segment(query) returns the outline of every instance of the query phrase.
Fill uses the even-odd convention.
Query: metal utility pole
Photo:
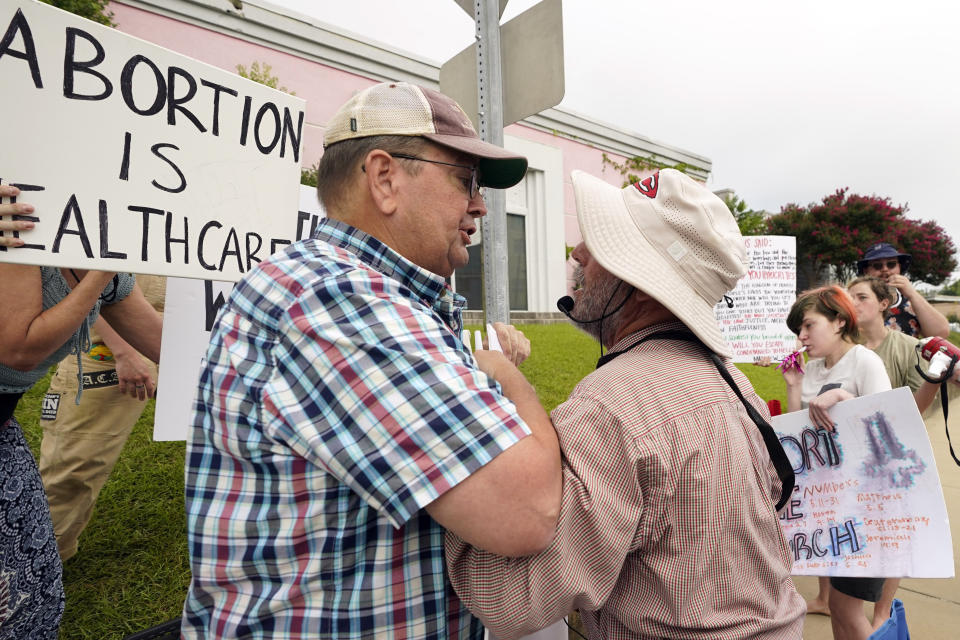
[[[499,23],[500,9],[498,0],[474,0],[474,11],[477,44],[476,49],[478,93],[478,133],[484,141],[503,147],[503,88]],[[484,323],[510,322],[507,260],[505,191],[498,189],[487,190],[486,200],[487,215],[481,219],[483,303],[485,314]]]

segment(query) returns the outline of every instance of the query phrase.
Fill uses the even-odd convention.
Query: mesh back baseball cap
[[[440,92],[404,82],[377,84],[359,92],[344,104],[328,123],[324,136],[324,148],[341,141],[379,135],[419,136],[445,147],[477,157],[479,185],[497,188],[507,188],[516,184],[524,177],[527,167],[527,159],[498,146],[484,142],[480,139],[467,115],[455,101]]]

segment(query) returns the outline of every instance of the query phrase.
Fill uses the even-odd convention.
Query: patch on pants
[[[115,369],[89,373],[83,373],[83,388],[90,389],[100,388],[118,385],[119,381],[117,373]]]
[[[58,411],[61,396],[57,393],[47,393],[43,398],[41,410],[41,420],[47,420],[51,421],[56,419]]]

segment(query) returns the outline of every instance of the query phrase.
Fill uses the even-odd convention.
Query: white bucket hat
[[[730,358],[732,352],[719,330],[713,307],[746,273],[748,264],[744,242],[735,219],[721,199],[685,174],[673,169],[664,169],[637,183],[620,189],[582,171],[571,172],[581,235],[591,256],[610,273],[654,298],[670,311],[712,350],[719,355]]]

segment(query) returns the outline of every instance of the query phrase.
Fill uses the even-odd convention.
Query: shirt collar
[[[318,224],[312,238],[345,250],[356,255],[359,260],[386,276],[398,281],[429,304],[445,315],[451,316],[464,307],[466,302],[465,298],[453,292],[444,278],[413,263],[376,238],[342,221],[324,218]]]
[[[661,331],[666,331],[689,330],[683,323],[677,320],[670,321],[654,324],[634,332],[622,338],[610,349],[609,354],[618,354],[629,350],[645,337],[653,333]]]

